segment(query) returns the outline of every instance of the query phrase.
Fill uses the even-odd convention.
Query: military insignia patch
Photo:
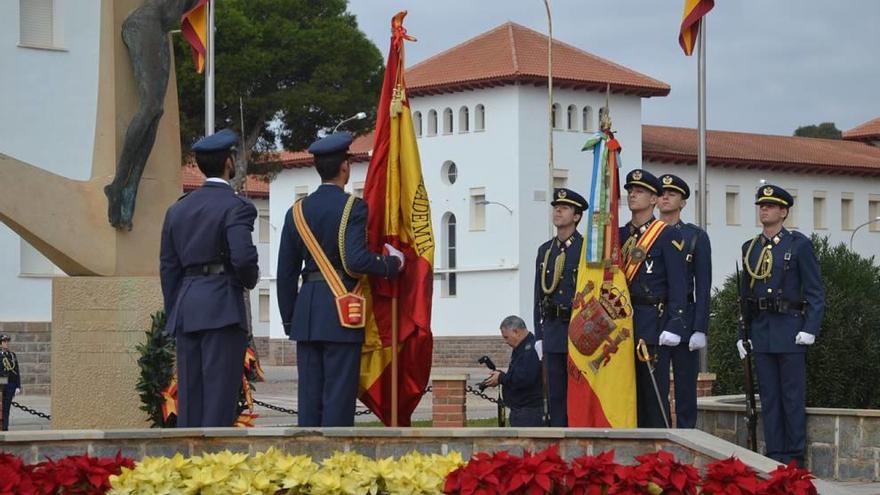
[[[632,179],[635,180],[641,180],[642,178],[642,172],[639,170],[637,170],[632,173]]]
[[[567,191],[563,190],[559,190],[557,195],[559,199],[563,199],[566,198],[567,194]]]
[[[663,177],[662,181],[664,185],[669,185],[673,183],[673,178],[670,176],[668,175]]]
[[[532,345],[531,344],[527,344],[525,347],[525,350],[530,350],[532,349]]]
[[[673,244],[674,248],[675,247],[680,251],[682,251],[684,246],[684,241],[676,241],[674,240],[670,242]]]
[[[772,196],[774,192],[774,190],[773,188],[768,186],[763,189],[763,194],[766,196]]]

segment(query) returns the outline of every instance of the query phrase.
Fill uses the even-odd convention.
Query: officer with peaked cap
[[[353,426],[364,331],[359,306],[342,303],[351,300],[351,292],[357,292],[358,276],[367,274],[390,278],[396,277],[404,267],[404,254],[390,245],[384,245],[390,255],[369,252],[366,242],[367,206],[365,202],[343,191],[352,173],[347,150],[353,139],[349,132],[338,132],[315,141],[309,148],[322,183],[314,192],[296,203],[286,213],[280,241],[277,280],[278,302],[285,333],[296,342],[298,377],[298,426]],[[340,288],[349,294],[335,294]]]
[[[12,402],[15,394],[21,392],[21,369],[15,352],[9,349],[10,336],[5,334],[0,334],[0,377],[6,380],[0,380],[0,387],[2,387],[2,431],[7,431],[9,428],[9,418]]]
[[[258,255],[251,238],[257,211],[252,202],[236,194],[228,182],[235,174],[233,150],[238,140],[236,133],[227,129],[201,139],[192,147],[199,168],[207,178],[201,187],[185,195],[168,209],[162,231],[160,257],[160,276],[167,318],[166,331],[176,337],[178,392],[178,427],[231,427],[238,415],[237,407],[249,327],[245,307],[246,290],[253,289],[259,280]]]
[[[824,310],[824,287],[812,242],[801,233],[788,230],[783,226],[795,199],[780,186],[762,185],[756,190],[756,202],[763,231],[742,245],[742,259],[745,272],[740,294],[747,309],[745,317],[750,325],[750,338],[758,379],[766,454],[770,458],[786,464],[793,460],[804,466],[806,420],[805,409],[806,367],[806,348],[813,344],[820,331]],[[747,354],[741,329],[737,346],[742,358]]]
[[[568,338],[568,328],[572,310],[572,301],[576,292],[577,274],[583,237],[576,229],[588,204],[582,196],[568,188],[555,189],[552,202],[553,210],[553,223],[556,229],[556,236],[539,247],[536,259],[534,294],[534,308],[535,348],[543,360],[547,373],[547,386],[550,426],[557,427],[567,426]]]
[[[658,202],[660,219],[680,232],[684,241],[684,251],[687,270],[687,318],[680,345],[671,348],[671,361],[675,386],[675,427],[680,428],[695,428],[697,416],[697,381],[699,369],[699,350],[705,347],[707,343],[706,337],[708,329],[711,282],[711,244],[706,231],[691,223],[684,223],[680,217],[690,195],[690,189],[687,183],[679,177],[671,174],[665,174],[660,177],[662,192]]]
[[[630,222],[620,228],[624,269],[628,282],[632,306],[636,343],[644,339],[649,354],[655,362],[653,380],[646,363],[636,362],[638,423],[640,427],[659,428],[664,427],[669,418],[669,363],[671,348],[680,344],[687,329],[685,314],[686,308],[686,272],[683,238],[680,231],[655,218],[653,212],[662,191],[661,181],[647,170],[635,169],[626,176],[627,203],[632,215]]]

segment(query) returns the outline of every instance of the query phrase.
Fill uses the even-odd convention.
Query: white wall
[[[57,174],[73,179],[89,179],[91,172],[97,100],[100,5],[100,0],[55,0],[55,49],[19,47],[19,0],[0,0],[0,95],[6,95],[0,101],[0,152]]]
[[[708,229],[713,251],[713,286],[720,287],[727,276],[734,272],[736,263],[740,258],[742,244],[759,233],[761,228],[757,221],[754,198],[760,179],[797,193],[793,212],[796,216],[796,226],[791,230],[797,230],[808,236],[814,232],[823,236],[829,236],[832,244],[843,242],[848,245],[853,230],[842,230],[841,217],[841,193],[853,193],[854,227],[868,220],[868,208],[869,194],[880,194],[880,178],[833,175],[801,174],[763,170],[730,169],[710,167],[707,172],[708,210]],[[697,180],[696,166],[648,163],[646,168],[656,174],[671,173],[679,176],[691,186],[692,196],[682,215],[684,221],[695,223],[696,198],[693,194]],[[853,249],[865,256],[880,256],[880,232],[872,231],[867,225],[858,231],[853,241]],[[728,186],[739,186],[739,225],[728,225],[726,221],[726,206],[725,196]],[[823,191],[826,196],[825,216],[827,229],[813,229],[813,199],[815,191]]]
[[[53,266],[33,248],[23,243],[20,237],[4,225],[0,224],[0,295],[0,321],[30,321],[45,322],[51,320],[51,281]],[[22,254],[26,260],[25,264],[42,268],[41,273],[22,274]]]

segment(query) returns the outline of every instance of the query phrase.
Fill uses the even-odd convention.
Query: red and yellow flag
[[[181,31],[184,37],[191,46],[193,61],[198,73],[202,73],[204,70],[207,52],[208,14],[208,3],[212,0],[198,0],[195,6],[183,15],[181,21]]]
[[[378,253],[387,242],[404,252],[406,259],[404,270],[397,279],[391,281],[371,276],[367,292],[367,320],[360,372],[360,398],[387,426],[391,420],[391,393],[392,299],[398,297],[399,350],[398,417],[399,426],[410,426],[412,414],[422,397],[430,376],[433,343],[430,325],[433,284],[434,239],[429,201],[422,174],[419,155],[404,78],[404,41],[411,40],[402,24],[406,11],[397,13],[392,20],[391,44],[378,111],[373,150],[365,184],[364,198],[368,206],[367,237],[370,250]]]
[[[580,258],[575,296],[572,302],[572,316],[569,324],[567,397],[569,426],[578,427],[635,428],[637,423],[635,369],[634,331],[627,281],[621,268],[622,260],[618,227],[620,145],[611,132],[609,122],[603,131],[592,136],[582,150],[592,149],[594,155],[586,234]]]
[[[702,17],[708,13],[714,6],[714,0],[685,0],[682,20],[680,29],[679,42],[686,56],[690,56],[693,52],[699,32]]]

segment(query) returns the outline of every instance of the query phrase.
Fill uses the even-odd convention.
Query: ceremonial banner
[[[569,326],[568,421],[572,427],[598,427],[633,428],[637,425],[634,345],[632,315],[626,279],[621,267],[622,263],[619,239],[619,190],[620,146],[610,129],[610,119],[602,131],[592,136],[582,150],[593,150],[589,205],[585,219],[587,226],[579,264],[576,291],[572,304],[572,315]]]
[[[396,14],[392,20],[392,39],[377,116],[373,151],[365,183],[364,198],[368,205],[367,236],[370,249],[378,253],[387,242],[404,252],[406,260],[405,269],[398,278],[392,281],[370,276],[367,291],[365,341],[362,352],[359,397],[386,425],[390,425],[392,380],[391,359],[393,298],[398,298],[399,346],[398,414],[400,426],[410,426],[412,413],[419,402],[428,383],[432,359],[432,337],[430,326],[433,280],[434,237],[432,228],[430,206],[422,175],[419,155],[404,78],[404,42],[411,39],[402,25],[406,11]]]
[[[196,5],[182,16],[181,23],[181,33],[191,46],[193,61],[198,73],[202,73],[204,70],[207,51],[207,26],[208,2],[211,0],[199,0]]]
[[[680,29],[679,42],[686,56],[690,56],[693,52],[699,32],[702,17],[708,13],[714,6],[714,0],[684,0],[684,10]]]

